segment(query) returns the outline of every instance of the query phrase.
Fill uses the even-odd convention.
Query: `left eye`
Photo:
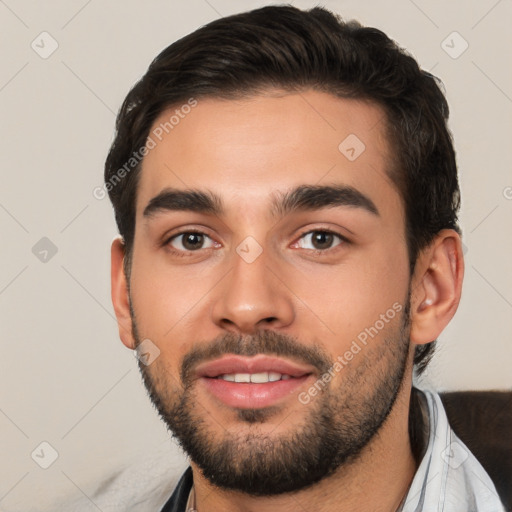
[[[298,243],[301,248],[316,250],[323,250],[330,249],[340,244],[346,240],[342,236],[332,232],[324,230],[314,230],[316,231],[311,231],[301,236]],[[300,242],[306,240],[310,240],[312,247],[305,247]],[[333,242],[336,238],[340,241],[333,246]]]
[[[175,249],[182,251],[195,251],[200,249],[209,248],[214,246],[213,240],[204,233],[194,232],[185,232],[174,236],[169,239],[168,243]],[[204,243],[207,238],[210,242],[210,246],[204,246]]]

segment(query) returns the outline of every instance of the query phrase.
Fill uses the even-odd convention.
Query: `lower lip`
[[[311,375],[306,375],[301,377],[265,383],[236,383],[217,378],[201,378],[200,380],[210,393],[226,405],[234,408],[249,409],[265,408],[274,405],[284,398],[295,392],[298,388],[302,386]]]

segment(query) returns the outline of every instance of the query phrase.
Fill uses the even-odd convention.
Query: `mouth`
[[[281,380],[287,380],[296,377],[292,377],[289,375],[271,371],[263,371],[265,372],[251,373],[233,373],[220,375],[214,378],[225,380],[229,382],[244,383],[260,383],[275,382]]]
[[[199,382],[209,396],[232,408],[255,409],[272,406],[289,398],[307,381],[313,378],[315,369],[308,365],[300,365],[294,362],[280,358],[261,355],[250,358],[232,355],[228,355],[219,359],[199,365],[195,371]]]

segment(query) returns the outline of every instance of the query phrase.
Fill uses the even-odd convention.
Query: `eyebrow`
[[[379,216],[379,211],[371,199],[353,187],[342,185],[330,185],[326,186],[314,185],[302,185],[285,192],[274,192],[270,207],[270,214],[274,217],[283,217],[293,212],[318,210],[333,207],[347,207],[360,208],[374,215]],[[223,216],[225,211],[221,197],[209,190],[166,188],[150,200],[143,212],[143,217],[148,219],[158,214],[168,211],[188,211],[219,216]]]

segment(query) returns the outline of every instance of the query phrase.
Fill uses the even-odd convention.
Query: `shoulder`
[[[447,415],[449,423],[454,432],[470,450],[492,479],[501,498],[508,507],[512,508],[512,391],[460,391],[443,393],[439,395]]]
[[[54,510],[65,510],[69,512],[80,512],[91,509],[98,509],[104,512],[116,512],[120,510],[127,512],[137,512],[141,510],[161,510],[173,492],[188,465],[182,457],[178,457],[169,442],[140,457],[135,458],[112,473],[102,477],[101,481],[87,486],[81,486],[82,492],[77,491],[74,495],[62,500],[54,506]]]

